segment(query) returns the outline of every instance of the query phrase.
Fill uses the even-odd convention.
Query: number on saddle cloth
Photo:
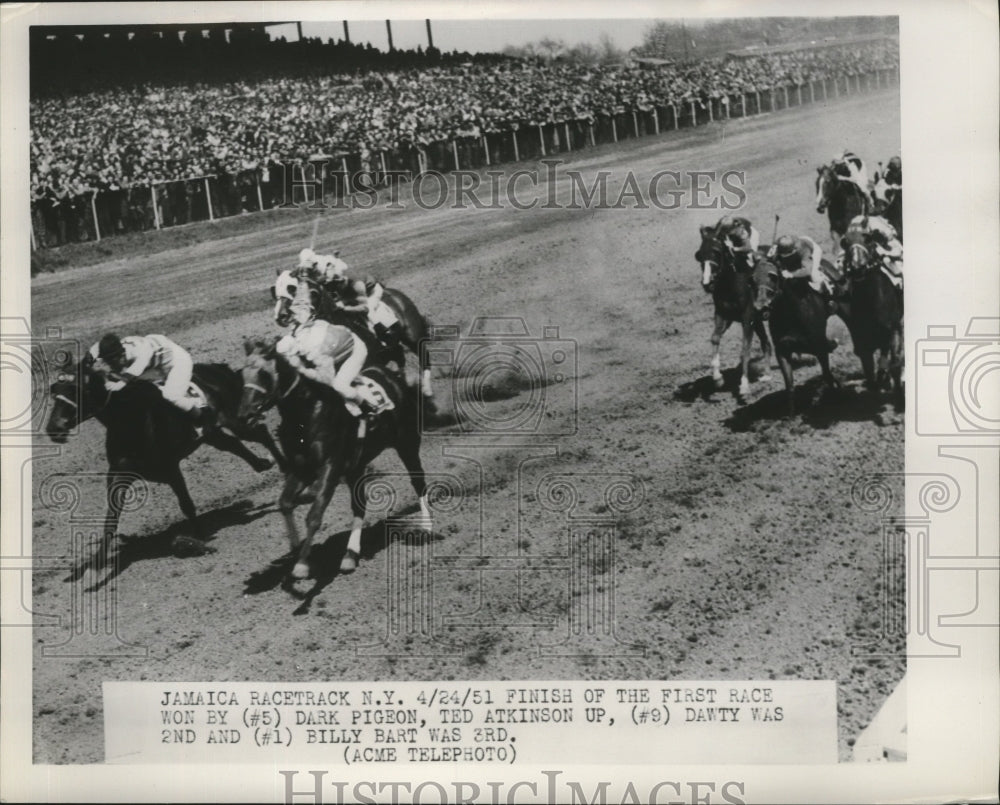
[[[395,409],[395,405],[383,387],[375,380],[365,375],[361,375],[353,381],[352,385],[365,388],[367,392],[367,401],[375,406],[368,412],[373,416]],[[351,401],[345,401],[345,405],[353,416],[360,417],[363,413],[362,409],[355,403]]]

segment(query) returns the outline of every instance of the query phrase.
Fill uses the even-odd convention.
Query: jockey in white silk
[[[285,335],[278,341],[276,348],[300,374],[306,377],[331,387],[346,401],[360,408],[365,405],[370,411],[379,407],[379,401],[371,397],[366,387],[353,385],[364,366],[368,353],[367,347],[362,340],[345,326],[337,325],[315,318],[312,302],[297,295],[292,304],[292,314],[296,323],[291,333]]]
[[[128,382],[138,379],[150,381],[159,387],[164,398],[196,420],[200,418],[200,400],[187,396],[192,377],[193,361],[188,352],[164,335],[154,334],[121,338],[113,334],[108,334],[90,348],[89,354],[93,362],[93,369],[104,374],[106,387],[112,391],[122,389]]]
[[[839,180],[852,182],[858,187],[864,197],[868,198],[868,180],[866,168],[861,158],[849,150],[845,150],[841,153],[834,155],[831,163]],[[847,174],[843,175],[845,169]]]

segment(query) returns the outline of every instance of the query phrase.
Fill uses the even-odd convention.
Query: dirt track
[[[355,656],[357,646],[377,644],[386,630],[386,553],[382,526],[368,529],[364,562],[353,577],[333,577],[349,522],[346,492],[341,487],[326,516],[315,597],[303,602],[282,589],[267,566],[287,549],[275,502],[281,477],[275,469],[258,476],[236,459],[209,449],[198,450],[183,467],[217,553],[197,558],[175,558],[164,531],[181,519],[170,490],[154,485],[147,506],[123,519],[122,573],[113,581],[119,636],[148,650],[148,658],[42,657],[41,650],[69,640],[69,628],[37,624],[34,664],[34,757],[36,763],[89,763],[103,760],[101,680],[554,679],[837,679],[841,759],[903,673],[902,661],[855,661],[850,650],[880,618],[882,548],[876,518],[851,504],[851,486],[860,475],[903,470],[903,425],[878,426],[858,387],[860,369],[844,325],[832,318],[829,332],[841,342],[832,366],[846,388],[833,398],[817,399],[816,366],[797,369],[801,416],[785,421],[779,372],[770,383],[755,383],[748,406],[736,405],[734,371],[724,392],[706,393],[712,309],[694,262],[698,224],[717,221],[719,210],[422,210],[409,203],[406,209],[339,212],[323,216],[317,246],[340,245],[346,259],[408,292],[436,324],[468,324],[479,316],[522,316],[535,335],[548,325],[576,343],[576,376],[547,394],[548,423],[571,423],[576,388],[576,434],[535,439],[469,439],[452,426],[430,432],[423,443],[425,469],[458,477],[469,494],[451,511],[437,514],[433,551],[447,556],[435,570],[433,614],[437,640],[417,634],[392,657]],[[114,264],[91,266],[34,279],[32,301],[35,332],[54,325],[88,345],[101,331],[164,332],[188,347],[198,361],[242,362],[241,336],[273,333],[265,284],[309,240],[312,216],[290,211],[286,226]],[[577,153],[568,167],[612,170],[614,190],[632,169],[643,187],[657,170],[745,170],[746,211],[769,239],[775,213],[781,213],[781,231],[809,234],[828,248],[829,235],[813,204],[813,168],[843,146],[855,149],[872,165],[899,152],[898,95],[882,92],[761,118]],[[544,558],[567,551],[563,515],[538,504],[534,487],[550,473],[577,474],[581,511],[603,515],[601,474],[641,478],[642,504],[619,517],[612,555],[593,559],[596,575],[613,582],[615,643],[600,635],[575,643],[576,657],[540,657],[539,644],[554,643],[572,605],[563,573]],[[34,553],[68,555],[67,515],[41,508],[38,489],[52,472],[94,472],[103,469],[103,427],[89,421],[59,456],[34,462]],[[33,610],[40,615],[70,613],[73,586],[55,569],[35,572]],[[490,568],[479,556],[516,556],[531,566],[520,577]],[[499,388],[489,414],[502,419],[524,400]],[[100,638],[75,634],[67,652],[95,653]],[[724,338],[723,366],[736,366],[739,339],[733,331]],[[437,384],[445,409],[453,410],[451,379],[439,374]],[[395,512],[415,502],[411,488],[401,481]],[[485,444],[485,448],[445,456],[445,446]],[[395,455],[381,458],[377,467],[402,472]],[[549,617],[556,629],[518,627]],[[430,650],[446,656],[411,658],[406,653]]]

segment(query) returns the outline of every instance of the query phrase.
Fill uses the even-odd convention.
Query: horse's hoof
[[[260,459],[253,464],[253,468],[257,473],[263,472],[270,469],[274,466],[273,462],[267,459]]]
[[[358,566],[360,555],[354,550],[348,549],[343,558],[340,565],[340,572],[345,574],[354,572]]]
[[[303,562],[296,562],[293,568],[292,573],[293,578],[300,580],[307,579],[309,576],[309,567],[307,563]]]
[[[196,538],[185,536],[177,536],[172,543],[172,547],[175,554],[183,557],[204,555],[210,553],[215,553],[216,549],[206,544],[202,541]]]

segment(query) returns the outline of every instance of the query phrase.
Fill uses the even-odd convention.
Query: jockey
[[[854,183],[860,190],[863,197],[867,198],[868,190],[868,184],[867,173],[863,162],[860,157],[848,150],[844,150],[842,153],[834,155],[831,163],[835,174],[841,181],[848,181]]]
[[[300,251],[298,258],[298,262],[296,272],[309,271],[313,269],[316,265],[318,257],[314,251],[310,248],[305,248]]]
[[[876,216],[871,216],[867,218],[866,242],[872,245],[882,264],[892,275],[901,279],[903,271],[903,247],[893,226],[883,218]]]
[[[743,217],[723,216],[715,227],[716,238],[735,252],[756,252],[759,246],[760,234],[748,219]]]
[[[768,258],[773,259],[781,271],[783,279],[793,279],[804,278],[809,280],[809,285],[828,299],[833,299],[834,289],[828,277],[820,269],[822,250],[814,240],[806,236],[796,237],[782,235],[768,252]]]
[[[338,301],[338,306],[347,313],[363,316],[372,332],[386,345],[392,347],[396,346],[400,337],[401,324],[395,314],[382,300],[384,288],[381,282],[370,275],[352,270],[338,259],[337,261],[344,269],[334,271],[327,286]]]
[[[890,159],[882,178],[886,184],[887,191],[891,191],[894,196],[902,191],[902,178],[901,157],[895,156]]]
[[[317,319],[308,294],[303,298],[297,294],[291,308],[295,324],[291,333],[285,335],[276,344],[277,351],[302,375],[332,388],[348,403],[371,410],[377,409],[379,402],[372,397],[364,386],[354,386],[353,382],[359,375],[368,356],[368,349],[362,340],[348,328]]]
[[[186,395],[192,378],[193,363],[189,353],[164,335],[130,336],[122,338],[114,334],[106,334],[89,351],[89,358],[95,370],[104,375],[106,388],[111,391],[121,390],[126,383],[139,379],[151,381],[159,387],[164,399],[189,415],[197,424],[209,424],[213,413],[209,407],[200,407],[198,400]]]

